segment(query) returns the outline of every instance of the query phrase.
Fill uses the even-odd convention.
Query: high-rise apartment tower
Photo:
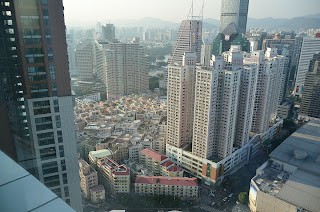
[[[102,27],[102,38],[105,40],[112,42],[115,38],[115,26],[112,24],[107,24],[103,26]]]

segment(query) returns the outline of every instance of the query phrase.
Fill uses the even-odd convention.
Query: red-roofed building
[[[98,158],[97,165],[97,171],[98,171],[101,182],[105,187],[107,191],[108,191],[112,194],[125,193],[130,193],[130,169],[128,168],[124,165],[120,165],[111,159],[107,157],[99,159]]]
[[[141,149],[139,156],[139,163],[143,165],[148,169],[153,171],[154,175],[159,176],[159,175],[164,176],[179,177],[183,177],[183,170],[181,169],[177,169],[174,172],[172,168],[175,164],[171,161],[169,159],[166,155],[163,155],[151,149],[147,148],[142,150]],[[172,170],[170,172],[169,169],[171,169]]]
[[[195,199],[198,198],[198,185],[197,178],[189,178],[173,177],[151,176],[137,176],[135,182],[135,193],[141,195],[152,195],[150,196],[160,195],[173,196],[181,198]]]
[[[147,148],[140,151],[141,154],[153,159],[154,161],[158,162],[162,162],[168,159],[168,157],[157,152],[149,148]]]

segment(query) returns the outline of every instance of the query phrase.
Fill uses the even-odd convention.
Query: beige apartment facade
[[[99,178],[106,189],[110,194],[129,193],[130,193],[130,170],[124,165],[120,165],[111,159],[107,157],[100,159],[97,162],[97,167],[99,175],[100,175]]]
[[[146,196],[155,196],[159,195],[170,196],[187,199],[197,199],[199,196],[199,189],[197,181],[197,178],[185,178],[173,177],[151,176],[137,176],[135,182],[135,193],[139,195]]]

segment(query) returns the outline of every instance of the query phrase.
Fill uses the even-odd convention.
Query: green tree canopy
[[[238,196],[239,201],[243,203],[243,204],[247,203],[248,199],[248,193],[246,192],[241,192]]]

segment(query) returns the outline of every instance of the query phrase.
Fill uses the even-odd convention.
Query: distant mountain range
[[[296,17],[289,19],[283,19],[277,18],[279,19],[271,18],[266,18],[260,19],[248,18],[248,27],[246,28],[264,28],[268,30],[288,29],[297,31],[301,29],[305,30],[310,29],[320,29],[320,13],[318,14],[309,15],[302,17]]]
[[[261,18],[263,19],[248,18],[248,28],[263,28],[268,30],[272,30],[287,29],[296,31],[301,29],[305,30],[313,28],[314,29],[320,29],[320,13],[318,14],[314,14],[301,17],[297,17],[289,19],[275,18]],[[177,23],[168,21],[164,21],[157,18],[147,17],[140,19],[136,20],[128,19],[123,19],[113,20],[112,23],[117,27],[130,27],[135,26],[140,27],[144,27],[144,29],[153,28],[178,28],[181,23]],[[219,24],[219,20],[209,18],[204,20],[203,27],[209,30],[218,29]]]

